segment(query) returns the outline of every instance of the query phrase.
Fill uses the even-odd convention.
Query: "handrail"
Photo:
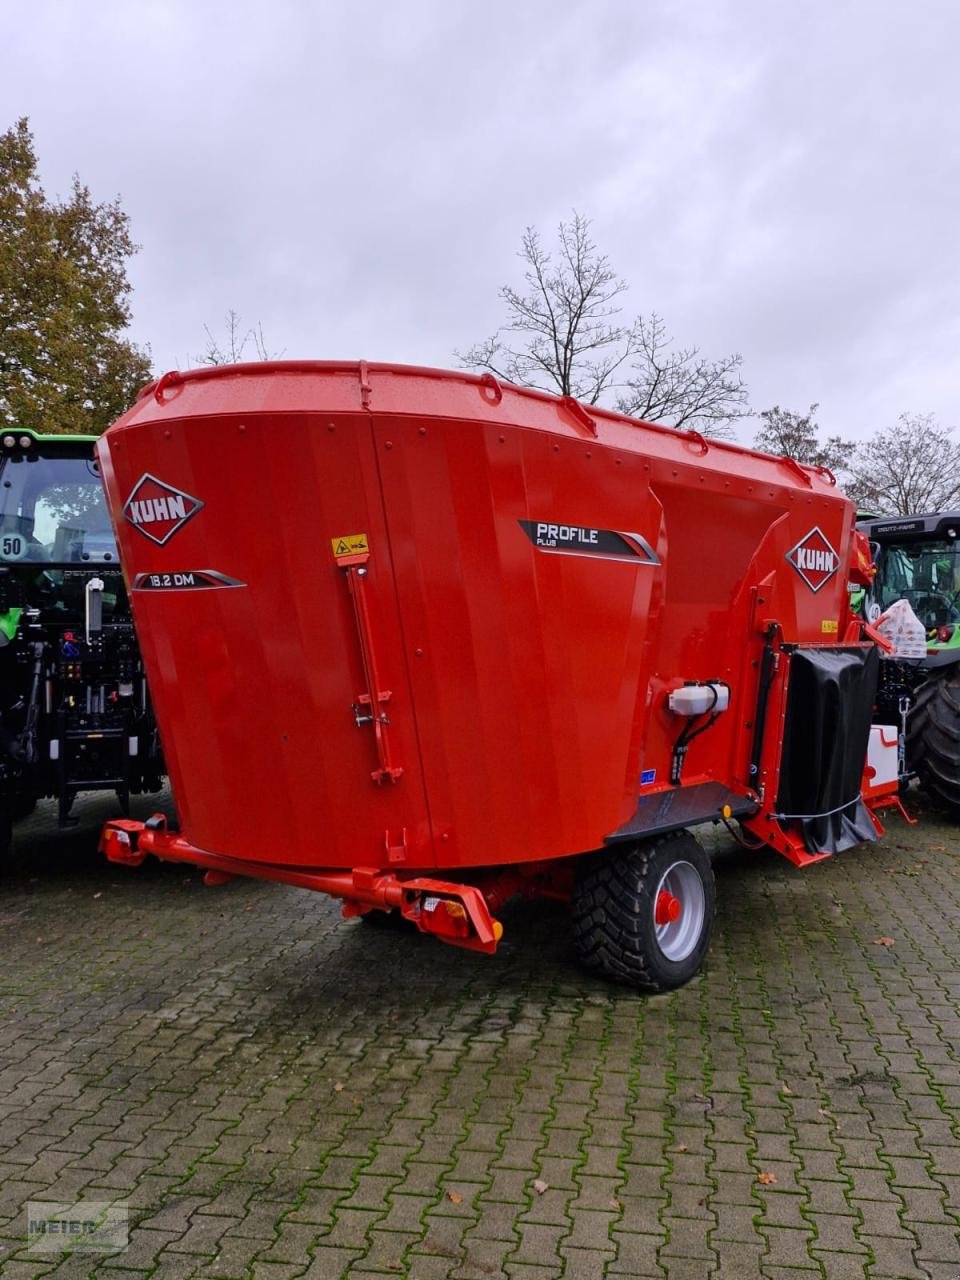
[[[392,699],[392,692],[381,688],[365,586],[367,577],[366,556],[357,556],[353,563],[343,566],[353,605],[366,687],[366,692],[360,695],[353,709],[356,724],[373,723],[377,752],[380,768],[371,773],[372,780],[379,785],[385,781],[395,783],[402,777],[403,769],[393,763],[387,731],[389,720],[382,707]],[[361,706],[369,709],[369,715],[360,715]]]

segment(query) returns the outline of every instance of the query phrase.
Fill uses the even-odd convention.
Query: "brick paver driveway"
[[[544,903],[513,908],[500,955],[483,959],[407,934],[340,920],[336,904],[302,891],[244,881],[206,890],[187,868],[153,864],[136,873],[107,867],[93,853],[94,831],[110,804],[87,804],[85,827],[64,839],[32,822],[16,870],[0,884],[0,1271],[4,1276],[301,1277],[353,1276],[536,1280],[602,1277],[888,1277],[960,1277],[960,1071],[960,863],[953,829],[930,821],[911,831],[895,820],[885,845],[858,850],[800,874],[773,857],[732,856],[727,838],[719,845],[720,919],[704,977],[677,994],[648,1000],[584,976],[572,963],[564,910]],[[31,1255],[24,1244],[26,1201],[129,1200],[130,1248],[114,1255]]]

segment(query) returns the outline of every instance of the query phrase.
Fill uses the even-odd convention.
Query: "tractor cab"
[[[131,792],[160,789],[163,763],[114,538],[91,437],[44,435],[20,430],[0,435],[0,854],[11,841],[11,823],[45,796],[57,799],[61,825],[69,824],[72,802],[81,791],[115,790],[124,809]]]
[[[57,454],[42,456],[37,438],[22,434],[16,440],[30,443],[26,447],[6,445],[0,455],[0,574],[8,589],[15,581],[30,598],[27,603],[52,622],[66,613],[83,612],[86,580],[95,575],[105,582],[101,596],[101,617],[111,618],[122,590],[118,552],[103,498],[97,463],[84,452],[61,446]],[[11,622],[8,613],[0,614],[0,629]],[[97,566],[97,575],[86,572]]]
[[[898,600],[906,600],[926,630],[926,655],[916,660],[882,660],[876,714],[883,723],[901,723],[905,740],[905,769],[918,775],[928,796],[960,820],[960,545],[960,512],[943,512],[891,517],[874,517],[858,521],[857,527],[870,541],[877,572],[862,607],[868,622],[874,622]]]
[[[858,526],[870,539],[877,571],[866,606],[869,620],[873,621],[898,600],[906,600],[927,630],[928,649],[940,649],[945,646],[960,649],[960,547],[958,541],[960,514],[941,514],[898,519],[880,518],[860,522]]]

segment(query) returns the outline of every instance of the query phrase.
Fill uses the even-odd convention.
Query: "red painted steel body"
[[[849,627],[846,576],[842,567],[814,589],[786,557],[814,529],[847,565],[855,510],[823,473],[764,455],[465,374],[376,364],[279,362],[166,375],[101,439],[99,453],[187,851],[203,864],[284,877],[359,868],[470,879],[465,869],[551,860],[596,849],[633,814],[640,796],[670,791],[671,752],[681,723],[667,708],[667,694],[687,681],[726,681],[731,708],[688,748],[682,785],[715,780],[743,796],[775,785],[785,680],[775,686],[760,777],[749,775],[764,633],[775,619],[778,643],[837,644]],[[645,541],[660,563],[536,547],[520,521],[620,532]],[[123,509],[145,474],[203,504],[160,543],[144,533],[143,509]],[[202,589],[149,588],[200,570],[244,585]],[[761,817],[759,829],[790,857],[790,837]],[[367,547],[336,559],[332,542],[361,536]]]

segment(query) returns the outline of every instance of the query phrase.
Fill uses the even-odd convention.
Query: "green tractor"
[[[960,545],[960,511],[895,517],[878,517],[860,520],[857,526],[870,540],[877,575],[861,606],[868,622],[875,622],[895,601],[906,600],[926,631],[926,657],[914,659],[887,659],[882,662],[876,719],[905,728],[906,769],[917,775],[928,796],[960,820]]]
[[[54,798],[61,827],[72,825],[71,807],[80,792],[114,791],[124,812],[131,794],[161,789],[165,768],[98,468],[93,456],[94,437],[39,434],[21,429],[0,432],[0,858],[10,846],[13,820],[30,812],[39,798]]]

